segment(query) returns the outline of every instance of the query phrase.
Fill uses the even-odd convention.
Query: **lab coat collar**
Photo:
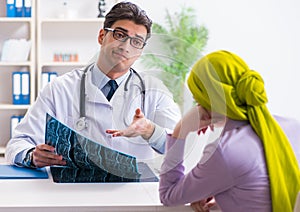
[[[98,89],[98,87],[92,83],[92,72],[90,71],[88,71],[87,74],[85,86],[86,86],[85,92],[86,94],[86,101],[88,101],[100,103],[109,104],[109,103],[104,95],[100,89]]]

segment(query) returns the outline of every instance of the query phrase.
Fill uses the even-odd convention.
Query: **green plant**
[[[148,46],[155,46],[147,49],[142,57],[142,62],[147,66],[145,67],[157,68],[161,70],[160,77],[173,94],[176,102],[181,106],[183,102],[183,94],[182,89],[186,79],[186,76],[192,66],[200,57],[203,50],[207,43],[208,36],[208,32],[207,28],[196,23],[195,9],[187,7],[182,7],[181,11],[172,15],[166,9],[166,26],[163,26],[157,23],[153,23],[152,31],[153,31],[150,41],[155,42]],[[151,41],[153,38],[154,36],[154,41]]]

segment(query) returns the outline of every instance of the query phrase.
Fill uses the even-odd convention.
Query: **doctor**
[[[66,165],[61,155],[55,154],[54,148],[45,144],[45,123],[46,113],[48,113],[86,137],[114,149],[137,157],[137,159],[146,160],[154,158],[156,153],[164,153],[166,133],[175,126],[180,117],[180,110],[173,100],[172,94],[167,89],[162,82],[149,76],[145,76],[136,72],[131,67],[140,56],[146,43],[150,36],[152,22],[143,10],[133,3],[127,2],[122,2],[115,5],[106,15],[103,28],[99,32],[98,39],[101,49],[96,63],[91,64],[84,68],[74,70],[57,78],[46,86],[41,92],[34,103],[28,111],[23,120],[16,128],[12,137],[7,146],[5,156],[8,163],[20,166],[41,167],[52,165]],[[109,129],[122,129],[128,127],[132,129],[131,138],[117,137],[112,136]]]

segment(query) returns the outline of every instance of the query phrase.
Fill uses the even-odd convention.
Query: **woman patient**
[[[267,97],[263,80],[259,73],[250,69],[246,63],[238,56],[228,51],[218,51],[209,54],[199,60],[192,69],[188,79],[188,85],[198,105],[186,114],[176,126],[172,135],[168,135],[167,152],[161,169],[159,190],[161,202],[165,205],[172,206],[190,203],[192,208],[196,211],[208,211],[214,201],[223,212],[241,211],[246,212],[272,211],[285,212],[292,211],[295,203],[296,197],[300,189],[300,123],[294,120],[271,115],[267,107]],[[190,172],[184,174],[184,148],[187,135],[193,131],[204,132],[208,127],[212,130],[217,127],[224,127],[221,136],[215,141],[205,147],[202,158]]]

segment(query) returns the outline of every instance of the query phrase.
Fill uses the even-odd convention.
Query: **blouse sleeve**
[[[167,138],[166,151],[166,156],[162,165],[161,170],[159,187],[160,199],[163,204],[169,206],[173,206],[185,204],[201,200],[221,192],[229,188],[233,185],[233,180],[229,170],[221,152],[219,149],[206,147],[204,151],[203,155],[209,155],[211,156],[204,161],[200,160],[194,168],[190,172],[185,175],[183,163],[185,140],[176,139],[168,135]],[[209,153],[208,151],[214,151]]]

